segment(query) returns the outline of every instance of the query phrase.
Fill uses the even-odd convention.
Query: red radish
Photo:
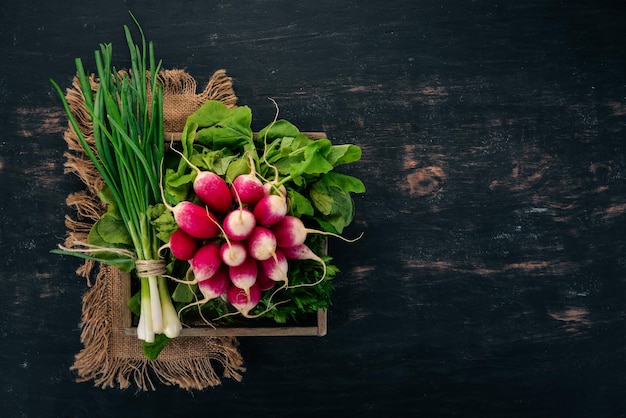
[[[220,296],[225,293],[230,283],[228,276],[228,272],[226,266],[221,266],[214,275],[207,279],[202,281],[198,285],[200,290],[204,298],[202,301],[203,303]]]
[[[275,256],[259,262],[259,264],[264,275],[268,277],[272,280],[278,282],[288,282],[287,271],[288,273],[288,262],[285,256],[281,250],[277,249],[275,252]]]
[[[209,211],[204,207],[188,201],[182,201],[173,207],[167,206],[173,213],[176,224],[183,230],[193,237],[201,239],[206,239],[216,237],[220,232],[217,218]]]
[[[313,283],[307,283],[299,285],[292,287],[310,286],[314,286],[318,284],[323,281],[326,275],[326,264],[322,258],[317,255],[305,244],[288,247],[281,247],[280,249],[288,260],[311,260],[319,262],[323,267],[323,274],[321,278],[317,282]]]
[[[230,284],[226,267],[223,266],[218,269],[214,275],[209,278],[198,283],[199,289],[203,296],[203,298],[187,305],[180,309],[179,314],[184,310],[193,306],[202,305],[210,300],[225,294]],[[186,282],[190,284],[192,282]]]
[[[193,182],[193,189],[196,194],[210,209],[220,213],[226,212],[232,207],[232,198],[230,190],[227,184],[220,176],[213,172],[209,171],[203,171],[189,161],[184,154],[172,147],[171,150],[177,153],[187,164],[191,168],[196,172],[196,176]]]
[[[194,283],[196,283],[209,278],[213,276],[219,268],[222,262],[220,256],[220,245],[215,242],[209,242],[201,247],[196,253],[194,257],[189,262],[190,265],[195,277]]]
[[[257,261],[249,257],[240,265],[229,267],[229,274],[232,284],[237,287],[244,290],[247,295],[251,287],[255,284],[258,272]]]
[[[275,234],[278,247],[290,247],[302,244],[305,242],[308,233],[312,233],[324,235],[330,235],[348,242],[353,242],[361,238],[360,236],[353,240],[347,239],[337,234],[325,231],[306,228],[301,219],[290,215],[287,215],[271,227],[272,232]]]
[[[255,284],[250,288],[248,293],[241,289],[233,285],[227,289],[227,297],[232,306],[245,317],[249,317],[249,312],[260,302],[261,296],[261,291],[259,285]]]
[[[288,247],[281,247],[280,249],[288,260],[305,260],[307,259],[316,261],[321,262],[320,257],[315,254],[308,246],[304,244]]]
[[[250,173],[238,175],[232,182],[231,189],[234,199],[238,202],[240,206],[244,205],[253,206],[264,196],[263,185],[260,179],[257,179],[255,163],[251,153],[249,151],[247,154],[249,161],[250,169]]]
[[[278,195],[266,195],[255,205],[253,212],[258,224],[266,226],[269,226],[274,224],[281,220],[286,214],[288,209],[286,198]]]
[[[200,245],[200,241],[196,238],[190,235],[181,229],[178,229],[171,234],[169,242],[169,247],[174,257],[180,260],[190,260],[194,256]]]
[[[261,291],[264,291],[272,289],[275,286],[276,282],[264,274],[262,270],[259,270],[256,283],[259,285]]]
[[[239,241],[248,238],[256,225],[256,219],[254,215],[250,210],[244,208],[240,208],[234,210],[226,215],[223,221],[223,225],[222,227],[226,236],[230,239]]]
[[[256,226],[247,241],[248,252],[252,258],[262,261],[274,256],[277,247],[275,235],[268,228]]]
[[[180,228],[174,231],[170,236],[169,242],[159,248],[159,255],[161,250],[169,248],[174,257],[180,260],[186,261],[192,258],[200,245],[200,240],[190,235]]]
[[[276,194],[277,195],[284,197],[287,195],[286,189],[284,185],[280,185],[279,186],[278,181],[275,180],[264,183],[263,186],[264,195]]]
[[[159,185],[162,201],[166,208],[172,212],[176,223],[179,227],[193,237],[201,239],[206,239],[216,237],[220,232],[219,222],[215,216],[206,208],[189,201],[183,201],[172,207],[166,200],[163,185],[160,181]],[[175,150],[171,148],[182,156],[187,161],[183,154]],[[164,163],[161,160],[161,165]]]
[[[303,222],[299,218],[288,215],[272,226],[271,230],[275,235],[278,247],[291,247],[297,245],[304,244],[308,231],[305,227]]]
[[[220,248],[220,258],[226,265],[231,266],[237,266],[242,264],[245,260],[247,256],[247,251],[245,246],[242,242],[236,241],[230,242],[230,241],[222,244]]]
[[[258,179],[254,173],[250,173],[248,174],[243,174],[238,176],[233,180],[231,190],[232,190],[233,198],[240,202],[241,204],[246,205],[253,206],[264,196],[263,183]]]
[[[231,209],[233,203],[231,193],[227,183],[216,173],[208,171],[199,171],[193,182],[193,189],[196,194],[210,209],[220,213],[224,213]]]

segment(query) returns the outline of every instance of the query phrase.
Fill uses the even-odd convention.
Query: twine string
[[[136,272],[139,277],[147,277],[162,276],[167,273],[165,260],[161,259],[154,260],[136,260],[135,263]]]

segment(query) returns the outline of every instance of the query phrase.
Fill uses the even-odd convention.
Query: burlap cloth
[[[140,390],[156,390],[155,381],[167,385],[175,385],[187,390],[200,390],[221,384],[222,378],[232,378],[240,382],[244,370],[242,357],[238,350],[238,341],[233,337],[179,337],[170,341],[156,360],[145,359],[138,337],[124,334],[123,318],[126,311],[128,275],[112,267],[91,261],[85,261],[76,272],[86,278],[90,287],[84,295],[81,322],[81,341],[84,347],[75,357],[75,361],[71,368],[76,374],[76,381],[83,382],[92,380],[95,386],[103,388],[127,388],[134,384]],[[200,107],[206,100],[218,100],[233,108],[237,100],[232,87],[232,80],[223,69],[215,72],[204,90],[198,93],[196,80],[183,70],[164,70],[158,75],[163,87],[164,128],[166,132],[181,132],[188,116]],[[65,245],[69,247],[77,243],[85,242],[92,225],[106,209],[98,197],[103,181],[85,154],[74,131],[69,126],[64,135],[67,146],[65,172],[75,174],[85,183],[85,189],[67,196],[67,204],[77,209],[75,216],[66,216],[66,224],[68,233]],[[77,78],[66,92],[66,97],[83,133],[89,141],[93,141],[93,128],[85,108]],[[92,77],[92,89],[97,89],[97,80]]]

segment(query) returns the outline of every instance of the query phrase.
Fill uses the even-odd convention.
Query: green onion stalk
[[[112,44],[104,44],[94,53],[99,83],[94,95],[89,78],[80,59],[76,59],[77,76],[86,107],[93,123],[93,147],[88,143],[81,131],[58,84],[52,82],[60,96],[72,127],[76,133],[86,153],[100,174],[112,196],[129,235],[134,251],[134,266],[141,283],[140,296],[141,311],[137,333],[139,338],[147,343],[154,342],[156,334],[163,334],[169,338],[178,337],[182,327],[172,302],[165,277],[165,264],[159,257],[158,251],[160,246],[148,214],[150,208],[161,202],[160,184],[161,180],[161,164],[164,156],[163,107],[162,87],[156,80],[161,64],[156,62],[152,42],[148,43],[147,52],[145,38],[140,26],[135,19],[141,35],[141,47],[135,44],[128,26],[123,26],[130,52],[131,71],[117,71],[112,65]]]

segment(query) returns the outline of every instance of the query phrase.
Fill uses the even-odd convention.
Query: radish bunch
[[[326,266],[323,260],[304,244],[307,232],[325,233],[305,228],[301,219],[288,215],[288,201],[284,187],[275,187],[273,183],[259,181],[254,172],[238,175],[229,185],[220,175],[208,175],[199,170],[193,185],[194,193],[200,203],[184,201],[170,208],[178,228],[171,236],[168,245],[173,256],[189,263],[189,273],[193,273],[193,280],[173,280],[189,284],[197,284],[203,298],[187,306],[200,305],[220,296],[245,317],[251,317],[250,312],[260,302],[263,292],[274,288],[277,283],[283,283],[277,291],[289,287],[289,260],[314,260],[323,264],[325,276]]]
[[[335,167],[359,160],[362,152],[358,146],[349,144],[334,145],[328,138],[312,138],[287,121],[278,119],[278,105],[275,119],[255,135],[251,129],[252,113],[247,106],[230,109],[218,101],[208,101],[189,118],[181,135],[182,153],[172,145],[169,149],[181,158],[167,160],[162,191],[180,203],[170,208],[163,195],[163,203],[172,213],[154,222],[162,225],[161,236],[175,259],[185,261],[171,264],[177,277],[186,276],[184,280],[172,278],[180,284],[174,292],[176,302],[187,304],[183,309],[208,303],[222,314],[224,306],[232,308],[227,315],[240,314],[249,318],[272,317],[279,322],[329,306],[332,280],[338,271],[329,257],[320,257],[324,243],[320,237],[308,237],[313,233],[333,236],[343,239],[340,234],[353,220],[355,206],[350,193],[364,193],[365,185],[355,177],[334,171]],[[319,225],[322,230],[308,229],[303,222]],[[198,284],[192,295],[184,284]]]

